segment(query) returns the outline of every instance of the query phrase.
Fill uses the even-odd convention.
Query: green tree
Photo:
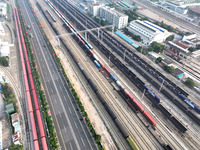
[[[191,52],[194,52],[196,49],[194,47],[190,47],[187,49]]]
[[[14,144],[10,146],[9,149],[10,150],[23,150],[23,146],[18,144]]]
[[[194,81],[190,78],[188,79],[184,82],[185,85],[191,88],[194,88],[195,84]]]
[[[151,51],[153,51],[157,53],[161,52],[162,53],[165,47],[163,47],[165,46],[160,43],[158,43],[154,41],[155,42],[152,42],[148,50]]]
[[[171,35],[167,37],[166,40],[167,41],[173,41],[174,37],[174,35]]]
[[[161,57],[158,57],[155,62],[158,64],[159,63],[163,60]]]
[[[172,66],[165,65],[164,68],[165,71],[169,73],[173,73],[174,71],[174,67]]]
[[[6,67],[10,64],[9,63],[6,57],[0,57],[0,64]]]
[[[143,48],[141,47],[143,46],[140,46],[135,49],[139,52],[141,52]]]
[[[95,142],[97,143],[101,142],[101,136],[97,134],[95,137]]]

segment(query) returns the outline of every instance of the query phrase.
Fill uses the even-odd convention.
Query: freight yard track
[[[108,102],[110,103],[109,107],[110,106],[116,110],[118,110],[120,107],[120,112],[124,114],[123,115],[119,115],[121,113],[117,113],[121,118],[127,118],[130,116],[127,116],[123,110],[122,111],[121,107],[119,103],[117,107],[115,106],[117,102],[115,98],[115,95],[111,94],[110,90],[107,88],[105,91],[105,87],[111,87],[110,86],[106,81],[106,83],[101,82],[102,80],[96,72],[97,70],[90,66],[90,64],[87,65],[87,60],[85,60],[85,58],[84,54],[81,53],[83,52],[74,51],[79,59],[78,59],[80,63],[86,67],[83,68],[87,68],[87,73],[88,73],[95,79],[97,84],[101,86],[100,87],[104,88],[105,93],[102,91],[103,94],[107,93],[106,99],[110,98],[108,99],[113,98],[109,101],[114,101],[111,103],[112,102]],[[124,122],[128,122],[130,123],[129,127],[126,126],[128,125],[123,123],[126,127],[127,129],[134,126],[135,126],[133,122],[130,118],[128,121],[126,120],[121,121]],[[70,40],[69,39],[71,38],[67,38],[67,45],[71,47],[71,44],[74,43]],[[153,142],[152,141],[148,143],[147,143],[145,148],[149,149],[153,148],[148,146],[148,145],[152,145]],[[137,135],[141,138],[142,138],[141,133],[139,133],[137,130]],[[140,140],[141,146],[145,140],[146,141],[147,140],[142,139]],[[130,131],[131,135],[133,135],[132,131],[129,129],[129,133]],[[77,45],[73,45],[72,48],[75,48],[76,46]],[[145,138],[148,136],[147,133],[143,133],[146,135]],[[156,143],[154,146],[158,148]],[[76,48],[76,50],[79,49],[81,48]],[[139,122],[137,121],[135,120],[135,122]],[[143,128],[143,132],[145,132],[144,130]],[[134,114],[129,113],[132,115]],[[132,137],[135,137],[135,133],[134,136]],[[107,83],[107,84],[108,85],[104,85],[106,84]],[[133,119],[135,117],[134,115]],[[142,125],[141,122],[140,125]],[[141,128],[140,131],[141,132]],[[101,77],[101,74],[100,75]],[[127,107],[127,104],[126,105]]]
[[[63,1],[63,5],[68,6],[70,10],[71,9],[72,9],[74,10],[69,13],[77,12],[75,14],[76,17],[79,17],[80,20],[82,20],[82,22],[87,22],[88,27],[91,28],[96,27],[100,25],[97,25],[93,20],[89,20],[92,18],[90,18],[84,14],[84,15],[78,11],[75,7],[66,2],[65,1],[65,5]],[[168,82],[167,85],[169,82],[169,86],[166,86],[171,89],[170,93],[173,93],[173,91],[176,91],[176,94],[178,90],[180,92],[184,95],[188,96],[188,93],[187,93],[179,87],[164,76],[159,72],[150,66],[151,65],[146,64],[146,66],[150,68],[152,72],[153,71],[155,75],[156,73],[156,76],[160,76],[161,79],[166,79],[164,80]],[[130,54],[130,50],[128,49],[118,41],[113,39],[113,37],[112,37],[106,32],[104,31],[106,30],[102,30],[103,32],[104,38],[109,38],[107,37],[111,38],[105,42],[111,40],[113,41],[112,45],[115,45],[116,43],[117,41],[117,49],[119,49],[121,51],[125,49],[128,53],[126,54]],[[131,52],[131,55],[134,55],[138,57],[137,55]],[[91,26],[89,27],[90,24],[94,24],[93,25],[92,27]],[[144,61],[140,58],[139,57],[140,61],[142,61],[142,62]],[[178,94],[178,99],[180,99],[180,97]],[[172,87],[174,88],[172,91]],[[182,101],[183,103],[183,99],[181,99]],[[115,44],[113,44],[114,42]],[[97,32],[96,33],[97,35]]]

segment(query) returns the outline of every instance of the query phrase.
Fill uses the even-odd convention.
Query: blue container
[[[99,68],[102,66],[95,60],[94,61],[95,65]]]
[[[117,81],[117,78],[113,75],[115,74],[110,73],[110,75],[114,81]]]
[[[85,47],[89,50],[90,49],[86,44]]]

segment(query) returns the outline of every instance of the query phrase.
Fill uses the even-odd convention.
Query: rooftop
[[[155,35],[156,34],[167,33],[167,30],[160,27],[148,21],[145,21],[135,20],[133,21],[129,24],[135,23],[133,24],[138,24],[138,25],[143,27],[144,29],[149,31],[150,32]]]
[[[188,50],[183,48],[175,43],[174,43],[170,41],[168,41],[169,45],[173,48],[176,49],[185,53],[186,53],[190,52]]]
[[[181,42],[178,42],[175,44],[185,49],[189,48],[190,46],[185,43]]]
[[[128,16],[126,14],[119,12],[116,10],[114,9],[116,8],[112,8],[110,7],[106,6],[104,7],[100,7],[107,10],[111,12],[112,13],[113,13],[119,17],[123,17]]]
[[[196,13],[199,14],[200,14],[200,7],[196,7],[198,6],[194,7],[190,7],[189,10],[191,10],[191,11]]]
[[[183,71],[178,68],[176,68],[173,73],[174,76],[177,76],[184,73]]]

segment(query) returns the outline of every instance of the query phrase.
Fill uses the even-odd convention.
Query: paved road
[[[171,21],[184,28],[199,35],[200,35],[200,27],[196,26],[185,21],[171,14],[166,12],[167,11],[163,11],[163,10],[156,7],[152,5],[148,2],[145,0],[140,1],[136,0],[128,0],[129,3],[135,2],[136,4],[148,9]]]
[[[43,36],[35,19],[29,8],[28,2],[19,0],[25,20],[25,22],[31,26],[31,30],[29,32],[33,33],[33,37],[31,40],[32,45],[38,67],[41,75],[42,81],[50,108],[53,119],[61,148],[62,149],[80,150],[84,150],[97,149],[87,128],[84,121],[80,121],[81,116],[79,112],[77,111],[77,107],[69,89],[65,84],[60,73],[58,68],[53,60],[52,55],[49,51],[48,46],[44,40]]]

